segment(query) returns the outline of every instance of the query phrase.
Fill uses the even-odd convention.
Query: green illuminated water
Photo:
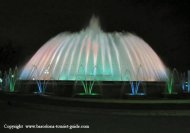
[[[173,94],[177,92],[174,92],[174,84],[175,82],[179,82],[180,81],[178,71],[174,68],[172,72],[169,72],[167,82],[166,81],[167,85],[167,90],[168,94]]]
[[[94,84],[96,80],[96,76],[97,66],[94,66],[92,70],[91,71],[90,75],[86,75],[85,72],[84,66],[81,64],[79,68],[78,73],[76,76],[75,88],[78,81],[79,82],[82,84],[82,85],[84,92],[79,94],[92,95],[96,94],[94,92],[93,94],[93,90]]]
[[[8,75],[9,88],[10,92],[14,92],[15,91],[15,87],[18,76],[18,70],[16,66],[15,69],[12,70],[10,67]]]

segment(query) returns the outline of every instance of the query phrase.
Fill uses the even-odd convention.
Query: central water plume
[[[51,39],[40,48],[24,67],[20,75],[20,79],[25,80],[30,80],[34,78],[40,80],[75,80],[79,79],[88,81],[88,80],[111,81],[163,81],[167,79],[167,74],[166,69],[164,65],[158,56],[148,44],[144,40],[133,34],[129,33],[122,33],[118,32],[108,33],[102,31],[99,25],[98,19],[92,16],[89,26],[85,29],[79,32],[75,33],[71,33],[65,32],[58,35]],[[35,77],[36,69],[38,72],[39,77]],[[122,76],[128,70],[128,76]],[[84,69],[81,71],[80,69]]]

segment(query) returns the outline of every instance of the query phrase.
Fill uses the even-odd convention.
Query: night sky
[[[144,0],[107,0],[109,1],[88,0],[84,1],[80,0],[26,0],[1,0],[0,3],[0,69],[4,70],[15,66],[22,67],[42,45],[52,37],[61,32],[67,31],[76,32],[87,26],[90,18],[94,14],[100,18],[102,29],[107,32],[120,31],[126,31],[134,33],[143,38],[156,52],[167,66],[172,69],[174,67],[183,72],[190,69],[190,54],[188,53],[190,49],[190,16],[188,12],[190,11],[190,2],[187,0],[160,0],[156,1]]]

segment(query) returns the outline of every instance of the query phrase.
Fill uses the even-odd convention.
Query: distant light
[[[11,75],[12,78],[14,78],[14,75]]]
[[[49,74],[49,71],[47,69],[43,72],[46,74]]]
[[[0,83],[4,82],[3,81],[0,77]]]

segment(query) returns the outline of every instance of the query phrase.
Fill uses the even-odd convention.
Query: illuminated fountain
[[[166,81],[167,85],[167,94],[171,95],[175,95],[178,93],[174,91],[174,86],[175,84],[173,83],[179,83],[180,82],[179,75],[177,69],[174,68],[172,72],[169,72],[167,82]]]
[[[134,81],[130,83],[133,88],[135,81],[163,81],[167,80],[167,74],[166,69],[164,65],[158,56],[148,44],[142,39],[134,34],[117,32],[109,33],[103,32],[100,27],[98,19],[92,16],[89,26],[81,31],[76,33],[72,33],[66,32],[59,34],[51,39],[40,48],[23,68],[20,75],[20,80],[32,80],[35,76],[35,80],[50,80],[75,81],[82,81],[85,93],[88,94],[92,93],[93,86],[94,84],[94,80],[99,81]],[[143,66],[143,76],[137,76],[139,66]],[[126,78],[122,78],[123,73],[126,69],[130,72],[130,76]],[[36,76],[33,66],[37,66],[38,75]],[[45,79],[44,78],[44,73],[49,66],[48,73]],[[95,66],[99,66],[97,70]],[[134,88],[138,87],[138,85]]]
[[[130,83],[132,92],[131,95],[146,95],[142,92],[143,93],[137,92],[139,91],[139,87],[141,82],[141,79],[143,79],[144,73],[142,66],[139,66],[136,76],[137,77],[137,81],[133,81]]]
[[[0,90],[3,90],[3,76],[1,70],[0,73]]]
[[[182,87],[183,93],[190,93],[190,71],[187,72],[187,76],[186,78],[185,74],[186,73],[182,74],[181,78],[182,76]]]
[[[186,85],[188,89],[188,93],[190,93],[190,70],[188,70],[188,80],[187,85]]]
[[[43,79],[38,79],[39,75],[40,77],[38,69],[36,65],[33,65],[33,72],[34,74],[32,80],[36,81],[38,90],[37,94],[44,94],[46,90],[47,84],[48,79],[47,81],[46,79],[49,74],[49,69],[48,71],[49,67],[45,69],[44,70],[43,75]]]
[[[132,93],[129,95],[144,95],[144,93],[140,93],[138,92],[140,83],[140,81],[132,81],[130,82]]]
[[[10,92],[14,92],[15,91],[15,87],[18,76],[18,70],[16,66],[15,69],[12,70],[11,68],[9,69],[8,78],[9,88]]]
[[[8,74],[5,70],[4,75],[0,70],[0,89],[4,91],[8,91],[7,90],[10,92],[15,92],[15,88],[16,82],[18,78],[18,70],[16,66],[14,69],[12,69],[10,68],[8,72]]]
[[[141,83],[141,80],[139,79],[143,79],[143,70],[142,66],[139,66],[137,73],[136,74],[135,73],[136,77],[137,80],[135,81],[125,82],[129,80],[126,79],[130,79],[128,78],[131,77],[130,71],[126,70],[123,77],[121,78],[126,80],[123,84],[122,87],[121,96],[121,98],[123,94],[131,96],[142,96],[146,94],[143,92],[139,92],[139,87]],[[129,93],[124,93],[124,92],[126,88],[126,83],[129,83],[130,84],[131,92]]]
[[[98,93],[94,93],[93,90],[94,83],[96,82],[96,76],[97,66],[94,66],[92,70],[90,75],[85,75],[85,71],[85,70],[82,64],[81,64],[78,71],[74,87],[75,90],[76,88],[76,87],[78,84],[78,82],[82,84],[84,91],[85,92],[74,94],[77,95],[84,95],[82,96],[87,95],[91,95],[95,96],[99,95]],[[86,79],[89,79],[88,82]],[[84,75],[85,76],[85,80],[84,77]]]
[[[2,77],[2,90],[4,91],[8,89],[9,89],[9,77],[7,72],[5,71]]]
[[[186,92],[187,88],[186,90],[186,78],[185,73],[182,73],[181,76],[181,87],[183,92]]]

